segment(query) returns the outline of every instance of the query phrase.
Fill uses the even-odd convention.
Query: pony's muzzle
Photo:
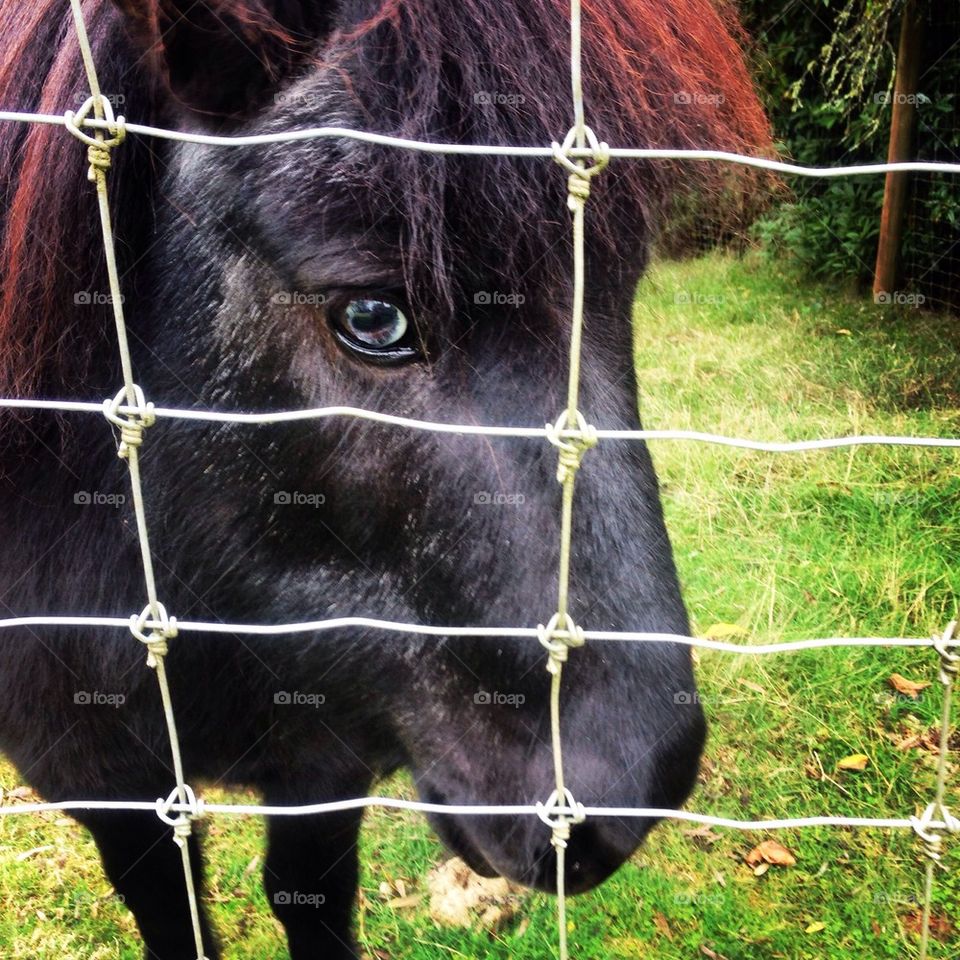
[[[557,891],[557,855],[550,828],[535,817],[515,818],[498,816],[462,818],[440,816],[431,818],[434,827],[447,846],[461,857],[471,869],[483,876],[502,876],[528,887],[551,893]],[[630,819],[595,818],[572,826],[565,851],[565,891],[572,894],[588,891],[606,880],[630,857],[656,822],[652,819]]]
[[[572,826],[564,855],[565,864],[564,877],[566,892],[572,894],[582,893],[592,889],[605,881],[632,855],[656,821],[649,819],[639,819],[628,822],[602,818],[596,818]],[[543,827],[544,836],[539,838],[529,872],[522,880],[527,886],[555,894],[557,887],[557,853],[551,837],[551,831]]]

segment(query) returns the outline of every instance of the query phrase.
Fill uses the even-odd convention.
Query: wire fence
[[[912,176],[902,257],[902,273],[907,290],[927,306],[960,312],[960,219],[955,212],[960,206],[960,182],[927,174]],[[956,160],[960,155],[960,98],[949,78],[955,78],[960,70],[960,47],[956,42],[960,29],[960,9],[956,4],[938,0],[927,7],[921,45],[916,111],[915,157],[926,160]]]
[[[813,168],[714,150],[670,150],[615,147],[599,142],[585,121],[580,68],[581,21],[579,0],[571,0],[571,80],[574,123],[563,142],[541,147],[469,145],[408,140],[344,128],[326,127],[256,136],[230,137],[189,134],[131,123],[113,115],[109,100],[101,95],[79,1],[70,2],[91,95],[79,110],[62,116],[0,111],[0,121],[62,125],[87,146],[91,180],[96,185],[123,382],[116,396],[101,403],[0,398],[0,407],[88,413],[103,416],[119,433],[118,453],[128,466],[147,605],[132,617],[26,616],[0,620],[0,629],[30,626],[79,626],[126,629],[147,648],[147,664],[157,673],[175,776],[170,794],[153,802],[78,800],[0,805],[0,816],[83,809],[153,811],[172,828],[174,842],[180,847],[198,960],[205,960],[196,893],[186,842],[194,820],[203,815],[302,816],[376,806],[460,816],[496,814],[539,817],[551,831],[557,862],[558,951],[562,960],[568,956],[564,853],[572,825],[588,817],[664,818],[747,831],[824,826],[913,830],[927,853],[920,956],[927,957],[934,872],[943,855],[945,832],[960,832],[960,822],[945,805],[952,690],[960,662],[954,621],[934,638],[878,637],[830,637],[753,646],[671,634],[588,630],[574,623],[568,611],[570,562],[576,473],[586,453],[598,443],[611,440],[704,442],[778,454],[868,445],[960,448],[960,438],[863,435],[772,443],[693,431],[602,429],[589,424],[578,406],[580,351],[585,287],[584,216],[591,181],[610,161],[674,159],[731,163],[803,177],[837,177],[881,174],[890,170],[959,174],[960,164],[926,162]],[[164,408],[149,402],[135,380],[128,344],[107,192],[110,153],[128,134],[228,147],[332,137],[440,154],[520,157],[556,160],[568,172],[568,205],[572,214],[574,278],[566,410],[545,426],[515,427],[428,422],[352,407],[253,413]],[[402,623],[359,617],[280,624],[234,624],[180,621],[166,613],[157,589],[144,505],[139,452],[146,430],[161,419],[266,424],[330,417],[360,418],[411,430],[489,437],[543,439],[556,447],[562,498],[556,613],[538,627],[479,627]],[[446,805],[371,796],[303,806],[204,803],[185,778],[165,662],[171,640],[179,633],[279,635],[339,629],[362,626],[400,635],[492,637],[539,642],[545,647],[551,680],[551,728],[556,788],[547,799],[534,805]],[[675,809],[585,807],[566,789],[560,741],[560,691],[564,667],[576,668],[570,650],[587,642],[675,643],[736,654],[765,655],[834,647],[927,647],[938,656],[943,693],[936,789],[923,814],[888,818],[822,816],[742,821]]]

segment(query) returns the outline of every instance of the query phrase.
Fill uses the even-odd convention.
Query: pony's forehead
[[[179,165],[169,189],[177,191],[176,175],[188,175],[190,187],[204,194],[213,217],[196,219],[201,230],[218,220],[224,206],[234,206],[263,257],[300,289],[359,288],[405,290],[411,300],[456,307],[479,292],[532,303],[538,294],[553,300],[557,287],[568,285],[569,215],[566,208],[566,176],[552,161],[507,160],[479,156],[459,161],[341,138],[319,138],[275,146],[255,165],[246,160],[224,176],[221,153],[200,153]],[[283,111],[290,107],[301,127],[330,124],[315,104],[308,108],[287,102],[272,111],[271,125],[284,123]],[[324,104],[328,109],[333,101],[325,94]]]

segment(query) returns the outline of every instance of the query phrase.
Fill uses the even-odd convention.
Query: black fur
[[[231,151],[174,144],[137,145],[157,172],[146,217],[124,247],[126,305],[137,377],[147,396],[167,406],[261,409],[347,404],[450,422],[528,424],[555,418],[564,403],[569,305],[569,223],[561,171],[521,162],[413,157],[355,143],[324,141]],[[424,623],[531,626],[555,610],[559,503],[555,450],[545,442],[434,435],[339,418],[282,426],[240,427],[163,421],[148,431],[142,453],[148,516],[161,599],[177,618],[280,623],[353,614]],[[171,642],[168,668],[188,781],[254,787],[269,804],[291,804],[364,796],[383,775],[406,765],[426,800],[455,803],[533,803],[553,789],[544,650],[534,641],[441,640],[349,631],[274,637],[184,635]],[[45,798],[156,799],[174,786],[158,690],[141,645],[124,632],[37,628],[0,635],[0,746]],[[97,417],[38,415],[9,428],[0,524],[0,592],[5,613],[131,614],[145,604],[131,509],[74,502],[78,493],[127,494],[127,480],[110,431]],[[693,785],[705,730],[685,647],[596,642],[572,653],[563,688],[565,769],[574,796],[587,805],[670,807],[682,802]],[[574,620],[593,628],[688,632],[650,458],[640,444],[607,442],[589,455],[578,480],[572,592]],[[295,960],[356,956],[350,937],[359,814],[271,821],[264,879]],[[616,232],[613,208],[620,204],[620,248],[593,245],[581,405],[593,423],[637,427],[629,309],[648,243],[647,207],[612,174],[593,208],[600,238]],[[344,40],[360,17],[345,4],[338,40],[232,130],[342,123],[363,127],[390,69],[413,71],[422,49],[400,50],[386,27]],[[82,814],[100,849],[108,876],[134,912],[151,960],[194,958],[177,849],[153,814]],[[366,366],[338,349],[320,307],[282,303],[279,293],[326,294],[344,287],[380,292],[405,304],[424,337],[428,360],[388,371]],[[549,830],[536,818],[432,818],[439,834],[474,866],[550,891],[556,874]],[[518,136],[543,141],[546,121],[566,115],[561,95],[495,131],[467,105],[457,113],[448,91],[497,82],[497,68],[487,63],[488,75],[443,86],[444,96],[409,132],[435,136]],[[568,857],[568,888],[583,891],[602,881],[628,857],[652,824],[597,819],[574,829]],[[113,350],[105,345],[84,368],[85,397],[113,395],[119,383]],[[411,86],[410,76],[385,93],[382,129],[398,128],[390,99]],[[522,305],[489,306],[475,301],[482,290],[523,296]],[[122,695],[122,705],[77,703],[79,692]],[[181,124],[215,125],[169,103],[164,109]],[[307,494],[314,504],[277,503],[281,492]],[[559,49],[544,55],[557,79],[565,63]],[[283,900],[291,891],[315,898],[307,906]],[[483,703],[482,692],[508,695],[508,704]],[[513,503],[485,503],[482,493],[505,494]],[[219,955],[208,930],[207,956]]]

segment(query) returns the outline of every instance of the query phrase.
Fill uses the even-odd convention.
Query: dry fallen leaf
[[[808,778],[821,781],[826,777],[820,765],[811,761],[805,764],[804,769],[804,773]]]
[[[826,926],[824,922],[817,921],[809,924],[805,929],[805,934],[811,934],[818,933],[824,930]]]
[[[917,734],[908,734],[901,738],[897,734],[893,734],[890,738],[892,739],[895,749],[901,751],[908,750],[921,745],[921,736]]]
[[[728,960],[725,956],[716,952],[705,945],[701,945],[699,949],[701,954],[709,960]]]
[[[682,833],[700,847],[708,847],[720,839],[720,835],[711,830],[709,826],[705,824],[693,829],[682,831]]]
[[[932,684],[929,682],[920,682],[912,681],[897,673],[893,673],[888,679],[889,685],[899,693],[916,700],[922,691]]]
[[[654,923],[659,933],[671,940],[673,939],[673,934],[671,930],[667,919],[662,913],[654,912],[653,917]]]
[[[748,865],[755,867],[764,862],[771,865],[786,866],[793,866],[797,862],[795,856],[786,848],[776,840],[765,840],[753,848],[746,856],[745,861]]]
[[[864,754],[854,754],[841,759],[837,764],[837,769],[847,771],[856,772],[865,770],[869,762],[869,757]]]
[[[930,921],[930,935],[940,941],[947,941],[953,934],[953,924],[946,918],[936,914],[931,914]],[[922,910],[916,909],[904,915],[902,921],[905,928],[910,932],[916,935],[920,935],[922,928]]]
[[[724,640],[739,637],[745,637],[749,636],[749,631],[742,627],[736,624],[722,623],[715,623],[706,628],[703,634],[704,638],[712,640]]]

